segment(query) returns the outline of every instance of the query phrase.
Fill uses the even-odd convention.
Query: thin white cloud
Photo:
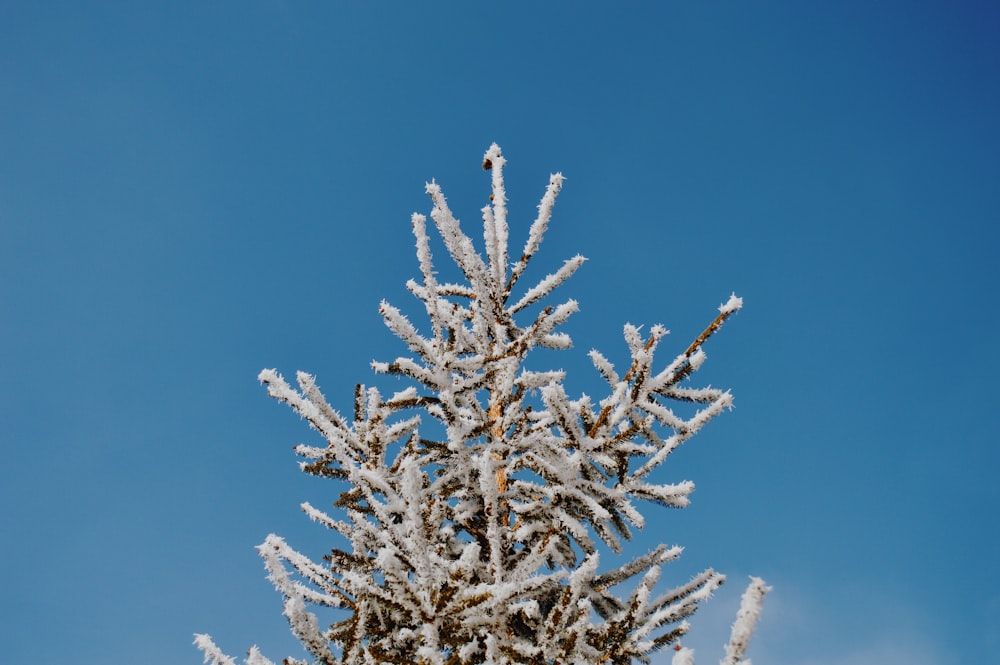
[[[807,594],[792,583],[772,578],[766,580],[775,587],[766,599],[763,614],[746,655],[759,665],[959,665],[945,644],[933,640],[920,626],[931,622],[924,609],[912,607],[877,590],[842,588],[833,598]],[[692,630],[682,643],[695,650],[695,662],[699,665],[713,665],[721,659],[746,578],[731,574],[729,584],[691,619]],[[672,653],[666,651],[654,657],[652,665],[669,665]],[[852,613],[852,599],[857,611]]]

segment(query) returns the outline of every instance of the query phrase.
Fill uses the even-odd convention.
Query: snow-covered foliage
[[[521,253],[511,260],[501,150],[493,144],[482,163],[492,174],[491,204],[482,209],[485,253],[477,252],[435,182],[426,186],[434,207],[429,215],[465,281],[440,284],[432,260],[425,216],[411,217],[421,278],[406,285],[424,307],[430,326],[423,332],[387,301],[379,306],[386,325],[409,348],[409,355],[372,365],[376,373],[402,376],[411,386],[389,396],[359,384],[349,418],[332,408],[311,375],[299,372],[295,388],[273,369],[259,375],[271,396],[290,405],[324,438],[323,446],[298,446],[305,473],[347,481],[334,515],[304,503],[306,515],[343,537],[323,562],[314,562],[273,534],[258,548],[271,580],[284,599],[284,615],[315,664],[423,663],[437,665],[522,663],[629,664],[668,644],[677,647],[696,608],[724,582],[725,577],[710,568],[681,584],[657,591],[663,566],[681,556],[681,547],[662,545],[618,567],[601,569],[600,547],[618,552],[645,520],[638,507],[643,499],[671,507],[687,506],[693,482],[658,484],[650,475],[680,445],[732,404],[728,391],[686,385],[705,358],[703,344],[743,303],[731,296],[705,331],[677,356],[659,365],[654,360],[667,330],[654,325],[646,336],[628,324],[623,331],[630,357],[624,374],[596,349],[589,357],[608,387],[601,400],[566,395],[563,371],[534,371],[524,365],[533,348],[567,349],[572,340],[558,328],[578,309],[576,300],[538,307],[584,263],[578,255],[526,290],[519,282],[539,248],[564,178],[552,175]],[[767,588],[756,579],[746,594],[724,663],[741,660]],[[233,664],[205,635],[196,639],[208,664]],[[340,608],[340,621],[323,627],[311,607]],[[679,649],[673,663],[694,662],[690,650]],[[251,665],[271,663],[253,648],[247,661]]]

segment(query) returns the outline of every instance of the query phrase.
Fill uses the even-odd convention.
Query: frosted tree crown
[[[272,534],[259,549],[271,579],[284,598],[284,615],[315,663],[394,663],[463,664],[645,662],[653,650],[677,642],[688,629],[687,618],[726,578],[710,568],[683,584],[654,594],[663,566],[681,555],[681,547],[663,545],[616,568],[601,571],[598,543],[617,552],[645,522],[636,502],[646,500],[670,507],[686,507],[694,485],[689,481],[657,485],[648,476],[681,444],[732,403],[729,392],[686,385],[705,359],[703,344],[743,303],[733,295],[702,334],[661,369],[653,361],[666,329],[654,325],[645,338],[634,325],[623,328],[631,362],[623,374],[596,349],[588,355],[609,388],[596,404],[586,395],[571,400],[563,387],[564,371],[529,371],[523,361],[533,347],[569,349],[571,338],[557,328],[579,309],[575,300],[545,306],[526,320],[526,307],[547,300],[585,261],[579,255],[525,290],[518,283],[542,242],[564,179],[552,174],[520,255],[511,260],[502,151],[493,144],[482,162],[492,177],[491,203],[482,209],[484,254],[477,252],[435,182],[425,187],[433,205],[430,216],[464,282],[438,283],[433,265],[425,215],[411,216],[422,280],[406,284],[424,308],[430,326],[422,333],[395,306],[383,301],[379,309],[388,328],[406,344],[410,354],[372,366],[377,373],[401,376],[410,386],[385,398],[377,388],[358,385],[350,419],[330,406],[312,376],[299,371],[294,389],[273,369],[259,374],[271,396],[290,405],[324,438],[323,446],[298,445],[305,472],[348,482],[336,503],[339,517],[304,503],[305,514],[343,537],[322,563],[312,561]],[[208,663],[233,663],[205,636],[197,637]],[[338,621],[324,628],[311,607],[337,608]],[[685,419],[671,408],[676,402],[695,404],[697,411]],[[252,665],[271,663],[253,648],[247,661]],[[692,662],[690,650],[678,649],[674,661]],[[613,590],[631,579],[631,591],[620,597]]]

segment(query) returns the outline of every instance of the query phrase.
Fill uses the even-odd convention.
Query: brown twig
[[[688,348],[685,352],[685,356],[689,357],[713,334],[720,328],[727,318],[733,314],[736,310],[734,309],[721,312],[715,319],[699,336]]]

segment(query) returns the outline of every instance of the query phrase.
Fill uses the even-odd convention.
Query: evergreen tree
[[[575,300],[542,307],[546,299],[584,263],[578,255],[525,291],[517,288],[546,231],[564,178],[552,175],[521,254],[512,262],[508,254],[508,225],[501,150],[493,144],[482,163],[492,176],[491,204],[483,209],[485,256],[476,251],[435,183],[426,186],[434,207],[430,215],[464,282],[439,284],[433,267],[425,216],[414,213],[412,223],[422,280],[406,286],[424,305],[430,328],[422,333],[396,307],[382,301],[380,311],[388,328],[407,345],[410,355],[372,365],[376,373],[400,376],[411,386],[387,397],[376,388],[357,385],[350,420],[331,407],[312,376],[299,372],[295,389],[272,369],[259,374],[271,396],[292,406],[325,440],[323,447],[297,446],[305,473],[344,482],[335,516],[304,503],[307,516],[341,535],[345,544],[315,563],[273,534],[258,548],[271,580],[284,599],[284,615],[315,664],[579,664],[648,662],[652,651],[671,644],[676,665],[694,663],[691,650],[680,647],[679,639],[688,629],[687,619],[726,579],[711,568],[660,594],[654,593],[663,565],[680,557],[682,548],[662,545],[616,568],[601,570],[598,541],[616,553],[644,522],[637,499],[677,508],[687,506],[694,483],[658,484],[649,479],[671,452],[732,404],[730,392],[686,385],[705,359],[704,343],[743,305],[732,295],[707,328],[682,352],[658,370],[653,358],[667,330],[657,324],[645,337],[635,325],[623,328],[631,359],[623,374],[596,349],[589,358],[608,385],[607,396],[595,403],[586,395],[573,399],[565,393],[563,371],[531,371],[524,364],[534,348],[568,349],[572,340],[557,328],[579,309]],[[740,663],[768,587],[754,578],[744,597],[723,664]],[[212,665],[234,665],[206,635],[195,640]],[[310,607],[340,608],[342,620],[324,629]],[[254,647],[245,661],[250,665],[271,665]],[[685,418],[671,407],[677,403],[694,403],[693,414]]]

